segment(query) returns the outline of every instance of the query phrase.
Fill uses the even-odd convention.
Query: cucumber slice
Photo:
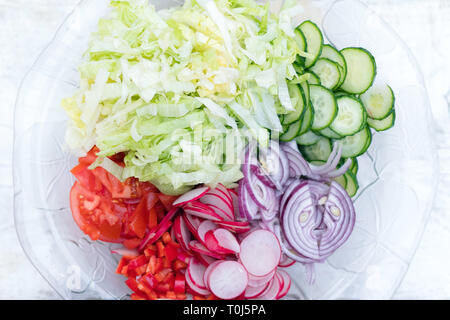
[[[356,177],[352,172],[348,171],[344,174],[344,175],[346,179],[347,183],[345,188],[347,192],[350,197],[354,197],[356,194],[359,188],[359,185]]]
[[[282,125],[288,125],[297,121],[300,119],[304,112],[306,101],[306,99],[302,89],[300,86],[293,84],[289,84],[288,87],[290,97],[295,110],[295,111],[287,113],[282,120]]]
[[[301,128],[299,132],[299,135],[303,135],[304,134],[311,129],[312,124],[314,117],[314,113],[313,109],[311,105],[310,105],[306,108],[304,116],[302,119],[302,124]]]
[[[331,60],[326,58],[321,58],[309,69],[316,74],[317,74],[320,79],[321,85],[329,89],[333,89],[337,87],[340,81],[341,77],[341,73],[339,69],[339,65]]]
[[[320,85],[321,84],[320,79],[315,73],[309,70],[307,73],[310,76],[308,80],[307,79],[308,84],[316,84]]]
[[[339,83],[337,87],[341,86],[342,84],[345,80],[347,73],[347,65],[344,57],[337,49],[332,46],[328,44],[325,44],[322,49],[322,52],[320,58],[326,58],[332,61],[333,61],[339,65],[341,73],[341,77]]]
[[[341,176],[334,179],[334,181],[336,181],[338,183],[345,189],[347,185],[347,179],[345,175],[345,174]]]
[[[303,121],[299,120],[295,122],[287,126],[287,127],[283,134],[279,136],[280,141],[287,142],[291,141],[299,135],[300,127],[301,129],[302,122]]]
[[[359,168],[359,164],[358,163],[357,158],[352,158],[352,163],[349,169],[356,177]]]
[[[312,66],[316,62],[319,57],[321,53],[324,40],[323,35],[319,28],[318,28],[316,24],[309,20],[302,23],[298,28],[302,31],[304,36],[305,36],[307,49],[306,52],[312,56],[306,59],[305,63],[305,67],[308,68]]]
[[[396,115],[395,110],[393,110],[385,119],[379,120],[375,120],[368,118],[367,121],[368,125],[372,128],[379,132],[385,131],[393,127],[395,123]]]
[[[314,117],[312,125],[312,130],[318,131],[323,129],[329,126],[333,121],[336,117],[337,113],[337,103],[335,98],[333,92],[326,88],[320,85],[310,85],[310,98],[311,104],[314,110]]]
[[[307,44],[306,39],[303,33],[300,28],[298,28],[294,30],[294,39],[298,46],[301,51],[306,52],[307,52]],[[305,57],[298,55],[296,59],[296,61],[300,66],[304,66],[306,61]]]
[[[336,117],[332,123],[331,122],[330,128],[338,134],[342,136],[349,136],[354,134],[358,132],[366,126],[367,115],[365,109],[362,104],[359,100],[353,97],[349,96],[342,96],[337,98],[338,111]]]
[[[343,83],[340,88],[348,93],[357,94],[361,94],[368,90],[372,86],[376,73],[376,65],[375,60],[371,53],[362,48],[351,48],[342,49],[340,53],[344,56],[347,66],[347,75]]]
[[[361,155],[366,152],[369,147],[371,143],[372,137],[371,131],[368,126],[359,132],[351,136],[348,136],[343,139],[337,140],[342,148],[342,157],[346,158],[350,158],[357,157]]]
[[[296,140],[297,144],[305,146],[312,145],[318,142],[319,139],[320,141],[320,137],[321,136],[317,135],[311,131],[309,131],[297,137]]]
[[[328,127],[317,132],[320,134],[320,135],[331,139],[339,139],[344,138],[338,134]]]
[[[310,130],[314,116],[314,111],[311,105],[310,98],[310,88],[308,83],[303,81],[300,85],[302,89],[305,96],[306,102],[305,106],[306,104],[305,112],[302,119],[302,126],[300,130],[299,135],[301,135],[305,133]]]
[[[332,147],[331,142],[329,139],[322,137],[314,144],[309,146],[300,146],[300,150],[305,159],[309,161],[314,161],[318,160],[323,161],[327,161],[332,151]]]
[[[389,116],[393,109],[394,108],[395,100],[394,94],[390,86],[386,84],[378,84],[376,83],[363,94],[359,97],[363,103],[368,115],[371,119],[380,120],[384,119]]]

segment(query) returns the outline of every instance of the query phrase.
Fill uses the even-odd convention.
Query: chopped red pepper
[[[177,259],[178,253],[178,249],[173,246],[169,244],[165,248],[165,255],[168,261],[171,262]]]
[[[174,289],[175,293],[185,293],[185,275],[181,274],[182,273],[177,273],[176,277],[175,278]]]
[[[158,257],[164,257],[165,255],[165,250],[164,246],[162,242],[158,241],[156,244],[156,245],[158,252]]]

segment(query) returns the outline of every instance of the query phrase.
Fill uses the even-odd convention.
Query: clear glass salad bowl
[[[360,190],[355,199],[357,218],[355,229],[349,240],[325,263],[316,266],[316,280],[313,285],[307,284],[305,267],[298,264],[288,269],[294,282],[287,299],[386,299],[392,296],[406,272],[420,240],[430,212],[437,184],[438,164],[432,137],[429,102],[421,73],[412,54],[398,36],[379,18],[364,5],[355,0],[343,0],[330,5],[330,1],[306,1],[302,19],[311,19],[320,24],[329,42],[340,48],[351,46],[363,46],[375,55],[378,67],[378,76],[384,78],[396,92],[397,123],[394,128],[382,134],[376,133],[368,153],[359,159],[360,169],[358,175]],[[74,180],[69,171],[76,164],[76,157],[69,154],[64,147],[66,116],[60,105],[61,98],[72,94],[78,86],[77,66],[87,45],[89,35],[96,27],[98,19],[106,13],[108,1],[95,1],[83,0],[61,27],[52,42],[41,55],[23,81],[16,105],[14,154],[15,220],[19,239],[30,260],[52,287],[65,299],[125,299],[129,292],[122,277],[114,273],[119,258],[110,254],[111,245],[99,242],[92,243],[78,228],[72,218],[69,206],[69,191]],[[159,7],[173,5],[175,1],[154,1]]]

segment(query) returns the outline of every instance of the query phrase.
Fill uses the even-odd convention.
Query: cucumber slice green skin
[[[294,38],[300,50],[304,52],[307,52],[307,44],[305,36],[300,28],[298,28],[294,30]],[[303,67],[305,66],[305,64],[306,58],[299,55],[297,55],[296,59],[296,63]]]
[[[363,94],[360,97],[361,100],[366,109],[368,115],[371,119],[378,120],[382,120],[388,117],[391,113],[394,108],[395,104],[395,97],[392,88],[388,85],[382,84],[384,85],[374,85],[370,88]],[[372,100],[378,98],[382,98],[381,106],[373,104]]]
[[[346,95],[348,96],[341,96],[337,98],[338,112],[336,117],[332,123],[331,122],[330,128],[339,135],[344,137],[353,135],[357,133],[363,129],[367,124],[367,114],[363,105],[360,100],[352,96]],[[348,125],[348,120],[349,116],[352,120],[351,126]]]
[[[296,140],[297,144],[300,145],[307,146],[312,145],[318,142],[319,139],[320,141],[320,136],[311,131],[309,131],[297,137]]]
[[[378,132],[386,131],[387,130],[391,128],[395,125],[396,118],[396,114],[394,109],[385,119],[380,120],[376,120],[368,118],[367,121],[368,125],[372,128]]]
[[[327,138],[334,139],[342,139],[343,137],[332,130],[332,129],[328,127],[316,132],[320,135]]]
[[[341,90],[353,94],[361,94],[367,91],[373,84],[377,71],[376,63],[374,57],[370,52],[363,48],[349,47],[341,50],[341,53],[345,58],[347,66],[347,75],[344,82],[340,87]]]
[[[325,44],[322,49],[322,52],[320,58],[326,58],[332,61],[333,61],[339,65],[341,73],[341,77],[339,82],[336,88],[335,89],[339,88],[343,83],[345,80],[347,73],[347,64],[344,57],[337,49],[332,46],[328,44]]]
[[[310,88],[308,83],[303,81],[300,85],[305,95],[306,101],[306,106],[304,115],[302,119],[302,126],[300,130],[299,135],[301,135],[305,133],[310,130],[314,117],[314,110],[311,105],[310,96]]]
[[[291,141],[296,138],[299,134],[300,129],[303,121],[299,120],[293,123],[288,126],[286,131],[279,137],[280,141],[287,142]]]
[[[294,107],[295,111],[289,113],[284,115],[282,121],[281,121],[283,125],[288,125],[297,121],[301,118],[305,111],[306,99],[305,95],[301,86],[290,84],[289,87],[289,91],[291,98],[293,97],[297,98],[297,102]]]
[[[325,87],[331,90],[335,89],[339,85],[341,78],[341,73],[339,65],[335,62],[329,59],[325,58],[319,58],[316,62],[310,69],[314,73],[319,76],[321,84]]]
[[[305,159],[310,162],[313,161],[327,161],[332,151],[332,145],[330,140],[326,138],[322,137],[315,144],[308,146],[300,146],[300,150]]]
[[[319,131],[326,128],[330,126],[335,119],[337,115],[338,109],[337,102],[332,91],[320,85],[310,85],[310,101],[312,106],[314,110],[314,117],[312,125],[312,130]]]
[[[309,105],[305,112],[305,114],[302,121],[302,125],[299,134],[299,136],[304,134],[311,129],[312,124],[314,117],[314,111],[311,105]]]
[[[334,181],[338,182],[345,190],[347,186],[347,178],[345,174],[341,176],[334,179]]]
[[[341,144],[342,150],[342,157],[347,158],[355,158],[365,153],[371,144],[372,140],[372,134],[370,128],[366,126],[364,129],[352,136],[348,136],[339,140],[335,140]]]
[[[320,79],[313,71],[309,70],[308,71],[307,73],[311,76],[310,77],[307,81],[309,83],[307,84],[314,85],[312,84],[321,85],[321,83]]]
[[[308,68],[315,64],[315,63],[321,54],[324,42],[324,38],[322,33],[318,27],[313,21],[307,20],[301,24],[298,28],[302,31],[304,36],[306,40],[307,48],[306,52],[312,55],[314,58],[307,58],[305,62],[305,67]]]
[[[354,197],[356,194],[359,188],[359,185],[356,177],[352,172],[348,171],[344,174],[347,182],[345,189],[350,197]]]
[[[359,166],[357,158],[352,158],[352,164],[349,169],[349,171],[351,171],[356,177],[359,167]]]

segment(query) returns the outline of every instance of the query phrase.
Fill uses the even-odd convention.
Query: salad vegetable
[[[213,187],[220,182],[230,187],[241,178],[239,152],[245,146],[243,137],[248,133],[263,145],[267,145],[270,131],[280,132],[282,127],[277,116],[295,110],[287,82],[297,77],[292,63],[300,56],[308,56],[297,44],[291,19],[303,9],[296,1],[288,0],[278,15],[272,14],[268,5],[258,5],[255,1],[229,0],[188,0],[183,6],[158,12],[144,0],[111,1],[112,11],[108,16],[100,20],[97,32],[92,34],[89,47],[79,69],[81,78],[80,89],[74,96],[63,100],[63,106],[70,118],[66,139],[70,149],[85,153],[95,145],[100,149],[99,156],[106,157],[125,152],[124,167],[118,178],[123,179],[134,177],[142,181],[149,181],[166,194],[180,195],[201,182]],[[232,148],[228,148],[225,156],[223,145],[231,135],[236,137]],[[236,159],[223,165],[218,162],[223,156]]]
[[[313,282],[313,264],[323,262],[344,244],[352,233],[357,215],[351,198],[358,193],[358,158],[368,150],[372,141],[372,129],[382,132],[394,126],[396,116],[394,91],[378,77],[375,59],[366,49],[353,47],[340,50],[327,43],[319,27],[309,19],[296,25],[293,20],[304,8],[295,0],[286,0],[278,13],[253,0],[188,0],[180,7],[158,11],[145,0],[111,0],[112,9],[108,16],[100,20],[79,69],[81,78],[78,93],[63,100],[62,105],[70,118],[65,140],[72,151],[81,155],[78,165],[70,171],[76,179],[70,193],[71,212],[78,227],[93,240],[99,240],[123,245],[111,252],[121,256],[116,272],[126,277],[132,299],[282,299],[288,292],[292,283],[289,274],[282,269],[297,263],[304,264]]]

